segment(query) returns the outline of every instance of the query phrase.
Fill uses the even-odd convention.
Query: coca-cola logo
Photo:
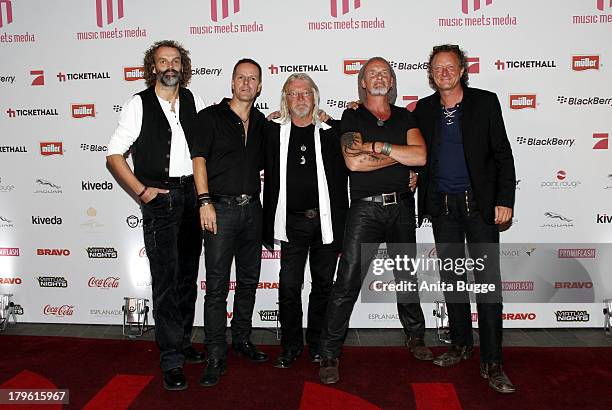
[[[146,251],[145,247],[142,247],[139,251],[139,257],[146,257],[147,255],[146,256]]]
[[[52,306],[48,304],[43,308],[43,315],[52,315],[60,317],[68,316],[72,316],[74,312],[74,305],[70,305]]]
[[[115,288],[119,288],[119,277],[111,277],[101,278],[91,277],[88,281],[88,287],[92,288],[94,287],[108,289]]]

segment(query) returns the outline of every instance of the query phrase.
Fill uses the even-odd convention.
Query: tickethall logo
[[[15,189],[15,185],[11,184],[7,184],[5,181],[4,183],[1,177],[0,178],[0,193],[4,193],[13,191]]]
[[[349,75],[354,75],[358,74],[362,67],[367,61],[367,59],[359,58],[355,59],[344,59],[343,62],[343,70],[344,74]]]
[[[24,146],[0,146],[0,153],[26,153],[28,152],[26,147]]]
[[[600,55],[573,55],[571,63],[572,70],[577,71],[595,70],[599,70],[600,66]]]
[[[480,73],[480,58],[478,57],[467,57],[467,62],[468,66],[467,70],[469,74],[476,74]]]
[[[270,108],[268,103],[264,101],[260,101],[254,103],[253,107],[260,110],[269,110]]]
[[[574,226],[572,222],[573,220],[561,214],[554,212],[549,211],[544,213],[544,216],[548,219],[540,227],[547,228],[570,228]]]
[[[418,96],[414,95],[409,95],[405,96],[402,96],[402,100],[406,105],[406,109],[412,112],[416,107],[418,100]]]
[[[95,117],[95,104],[71,104],[71,113],[72,117],[78,119],[88,117]]]
[[[552,60],[498,60],[494,63],[498,71],[502,70],[523,69],[536,69],[557,68],[556,61]]]
[[[326,64],[317,64],[295,65],[278,65],[271,64],[268,68],[271,74],[273,75],[281,73],[286,73],[309,72],[325,72],[329,71]]]
[[[105,145],[93,144],[81,143],[79,148],[83,151],[92,152],[106,152],[107,150],[107,146]]]
[[[84,191],[95,191],[112,190],[113,186],[112,182],[106,181],[101,182],[81,181],[81,189]]]
[[[43,156],[60,155],[64,155],[63,144],[64,143],[55,141],[56,142],[40,142],[40,154]]]
[[[0,285],[21,285],[22,283],[22,279],[18,277],[0,277]]]
[[[340,15],[348,14],[351,9],[351,4],[353,9],[357,9],[361,7],[361,0],[330,0],[330,15],[333,17],[337,17]]]
[[[127,81],[135,81],[144,79],[144,67],[142,66],[135,66],[131,67],[124,67],[123,71],[124,73],[124,80]]]
[[[63,192],[61,186],[42,178],[39,178],[35,180],[37,188],[33,193],[50,194],[60,194]]]
[[[1,28],[6,24],[9,24],[13,22],[13,19],[12,4],[11,0],[0,0],[0,28]],[[5,19],[6,19],[6,23],[5,24]]]
[[[520,145],[534,146],[555,147],[564,147],[568,148],[573,146],[575,142],[574,138],[543,137],[533,137],[517,136],[517,143]]]
[[[31,84],[33,86],[44,86],[45,84],[44,70],[30,70],[30,75],[34,77],[33,78]]]
[[[593,136],[594,139],[599,140],[594,144],[593,149],[596,150],[607,150],[609,147],[609,134],[607,133],[594,133]]]
[[[21,117],[26,116],[60,116],[56,108],[45,108],[23,109],[17,109],[9,108],[6,112],[9,118]]]
[[[557,102],[562,105],[566,104],[572,106],[587,106],[604,105],[612,107],[612,97],[601,97],[599,96],[585,97],[557,96]]]
[[[602,213],[604,214],[597,213],[596,218],[596,223],[599,224],[612,224],[612,215],[608,215],[607,213]]]
[[[106,24],[111,24],[115,19],[115,12],[116,14],[116,20],[120,19],[124,17],[124,5],[123,0],[96,0],[96,22],[98,27],[103,27],[105,23],[104,20],[104,14],[106,14]]]
[[[522,109],[536,109],[536,94],[511,94],[509,97],[510,108],[515,110]]]
[[[404,62],[391,60],[389,63],[391,67],[398,71],[404,71],[423,70],[427,70],[429,66],[427,62]]]
[[[107,72],[93,72],[71,73],[67,73],[59,72],[56,76],[60,82],[74,81],[83,80],[95,80],[110,79],[110,74]]]
[[[230,0],[211,0],[210,10],[211,20],[217,22],[221,19],[227,19],[230,15]],[[240,0],[232,0],[231,4],[232,8],[232,14],[237,14],[240,10]]]
[[[590,315],[587,311],[581,310],[583,311],[573,310],[567,310],[563,311],[558,311],[554,312],[556,317],[557,322],[588,322],[590,319]]]
[[[37,278],[39,283],[39,287],[44,288],[68,288],[68,282],[65,277],[55,276],[42,276]]]
[[[553,180],[549,180],[541,181],[540,186],[542,189],[565,190],[575,189],[583,183],[577,180],[567,180],[567,172],[564,170],[559,170],[556,174],[556,178]]]
[[[142,218],[135,215],[130,215],[126,218],[126,222],[129,228],[136,228],[140,226],[142,226]]]
[[[14,226],[13,221],[1,215],[0,216],[0,228],[13,228]]]
[[[278,310],[261,310],[258,312],[260,316],[260,320],[263,321],[274,322],[278,320]]]
[[[89,258],[94,259],[104,259],[117,258],[117,250],[113,247],[89,247],[85,249]]]

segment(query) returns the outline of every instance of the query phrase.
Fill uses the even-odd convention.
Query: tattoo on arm
[[[355,133],[351,132],[347,132],[341,135],[341,144],[342,146],[345,150],[353,148],[353,144],[355,140]]]

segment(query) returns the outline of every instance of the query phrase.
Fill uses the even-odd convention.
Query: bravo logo
[[[358,74],[362,67],[367,61],[367,59],[345,59],[343,62],[343,68],[344,74],[349,75],[354,75]]]
[[[95,108],[94,104],[71,104],[71,113],[72,117],[78,119],[88,117],[95,117]]]
[[[42,248],[38,248],[37,251],[37,255],[40,256],[69,256],[70,254],[70,250],[68,249],[56,249]]]
[[[557,289],[582,289],[584,288],[589,289],[593,288],[593,283],[591,282],[581,281],[583,282],[555,282],[554,284],[554,288]]]
[[[142,66],[137,66],[133,67],[124,67],[124,80],[127,81],[135,81],[144,79],[144,67]]]
[[[18,285],[22,284],[22,279],[17,277],[0,277],[0,285]]]
[[[599,70],[600,66],[600,56],[596,55],[576,55],[572,57],[572,70],[576,71],[595,70]]]
[[[511,94],[509,98],[510,104],[510,108],[515,110],[520,109],[524,109],[528,108],[535,109],[536,107],[536,94]]]

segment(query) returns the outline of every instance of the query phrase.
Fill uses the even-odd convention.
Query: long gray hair
[[[387,94],[387,98],[390,104],[394,104],[397,98],[397,80],[396,75],[393,69],[387,60],[381,57],[372,57],[362,66],[359,72],[358,77],[358,91],[359,99],[362,104],[366,102],[367,93],[366,89],[361,86],[362,82],[364,78],[366,69],[369,64],[374,61],[382,61],[387,65],[391,75],[393,79],[393,85]]]
[[[294,73],[289,76],[285,82],[282,88],[280,108],[281,115],[280,119],[281,123],[285,123],[291,120],[291,117],[287,101],[287,94],[290,82],[297,80],[303,80],[308,82],[313,93],[314,104],[312,114],[312,123],[315,124],[319,121],[318,116],[320,95],[318,87],[309,75],[304,73]]]

